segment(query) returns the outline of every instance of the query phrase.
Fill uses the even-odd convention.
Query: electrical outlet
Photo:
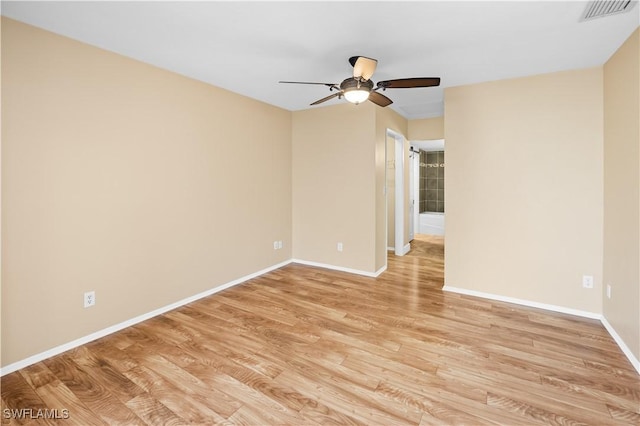
[[[273,249],[276,250],[279,248],[278,245],[278,241],[274,241],[273,244]]]
[[[279,240],[278,243],[278,249],[282,249],[283,247],[283,241]]]
[[[606,290],[607,298],[610,299],[611,299],[611,285],[607,285]]]
[[[95,291],[91,291],[89,292],[85,292],[84,295],[84,307],[87,308],[95,305],[96,301],[95,296]]]
[[[342,252],[343,250],[343,244],[342,242],[338,242],[337,245],[337,251]]]
[[[593,276],[589,276],[585,275],[583,277],[582,283],[584,288],[593,288],[594,283],[593,278]]]

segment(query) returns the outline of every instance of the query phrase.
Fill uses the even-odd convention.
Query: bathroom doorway
[[[443,138],[438,140],[411,141],[411,151],[418,151],[418,170],[412,169],[414,180],[418,182],[417,187],[416,210],[414,214],[415,234],[437,236],[444,236],[445,232],[445,142]]]

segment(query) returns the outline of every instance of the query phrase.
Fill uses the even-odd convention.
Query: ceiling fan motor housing
[[[373,88],[373,83],[371,80],[367,80],[361,81],[355,78],[351,77],[344,80],[340,85],[340,89],[343,91],[357,90],[355,89],[365,90],[370,92]]]

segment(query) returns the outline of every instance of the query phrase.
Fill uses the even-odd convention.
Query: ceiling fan
[[[316,105],[337,97],[344,98],[351,103],[358,104],[369,100],[379,106],[385,107],[394,102],[386,96],[378,92],[381,88],[384,92],[386,89],[405,88],[432,87],[440,85],[440,78],[434,77],[408,78],[379,81],[375,87],[373,81],[370,80],[376,68],[378,60],[362,56],[354,56],[349,58],[349,62],[353,67],[353,76],[344,80],[340,84],[334,83],[307,82],[287,81],[281,81],[278,83],[295,84],[300,84],[323,85],[329,87],[330,92],[335,90],[335,93],[311,103],[310,105]]]

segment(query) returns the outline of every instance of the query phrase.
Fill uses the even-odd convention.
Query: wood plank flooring
[[[599,322],[513,305],[443,292],[443,239],[436,237],[415,239],[412,252],[404,257],[389,256],[389,269],[376,279],[293,264],[1,378],[2,424],[129,425],[235,424],[250,425],[322,425],[549,424],[640,425],[640,377]],[[30,408],[22,420],[6,414]],[[32,418],[54,413],[63,419]]]

